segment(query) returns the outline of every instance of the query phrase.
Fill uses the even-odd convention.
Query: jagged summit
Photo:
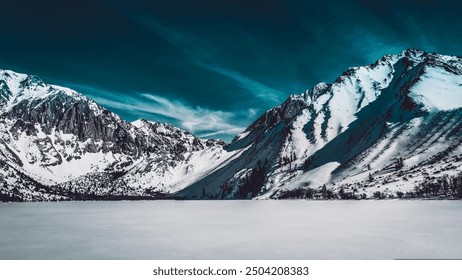
[[[326,99],[330,99],[335,94],[337,95],[345,93],[341,89],[347,87],[348,89],[345,94],[350,94],[356,102],[356,110],[363,108],[369,102],[375,99],[390,83],[395,71],[404,66],[402,75],[407,74],[412,68],[417,73],[412,73],[414,82],[423,81],[428,76],[437,75],[439,79],[444,79],[438,69],[449,74],[462,75],[462,58],[455,56],[450,56],[433,53],[429,53],[416,49],[407,49],[396,55],[387,55],[370,65],[357,67],[352,67],[337,78],[334,82],[330,84],[323,82],[316,85],[311,89],[299,95],[295,94],[289,96],[287,100],[281,105],[267,111],[261,118],[270,119],[269,115],[275,115],[277,120],[273,124],[283,119],[289,119],[295,115],[293,113],[295,108],[299,111],[312,105],[318,110],[320,105],[314,105],[319,99],[321,103]],[[421,99],[414,95],[415,101],[421,102],[430,101],[431,98]],[[258,123],[262,123],[260,118],[252,124],[248,128],[256,127]],[[454,107],[462,107],[462,102],[452,102]],[[451,81],[440,80],[442,83]]]
[[[7,200],[100,199],[117,196],[143,196],[156,197],[167,194],[176,197],[198,199],[259,199],[293,197],[302,194],[325,198],[336,197],[359,198],[404,196],[412,197],[413,188],[424,181],[441,180],[462,170],[462,58],[409,49],[395,55],[387,55],[369,65],[349,68],[332,83],[320,83],[300,94],[290,95],[285,102],[267,111],[251,124],[228,145],[221,141],[200,139],[188,132],[170,125],[152,122],[142,119],[129,123],[85,97],[70,89],[48,85],[36,77],[0,69],[0,167],[0,197]]]
[[[185,183],[180,180],[187,174],[192,181],[197,171],[203,172],[206,168],[196,170],[190,166],[187,173],[181,175],[182,170],[190,165],[190,160],[201,154],[213,168],[213,162],[226,158],[226,153],[223,149],[224,143],[220,141],[200,139],[188,132],[168,124],[162,124],[141,120],[130,124],[88,98],[70,89],[54,85],[48,85],[36,76],[22,74],[7,70],[0,70],[0,165],[4,167],[0,175],[0,184],[4,182],[5,187],[0,192],[11,195],[11,190],[19,188],[19,192],[13,197],[26,200],[44,199],[46,189],[53,187],[55,195],[50,197],[71,197],[78,198],[94,192],[99,196],[122,195],[149,195],[162,191],[166,192]],[[77,193],[68,194],[69,188],[78,190]],[[130,181],[130,189],[124,186]],[[155,186],[148,181],[159,182]],[[40,186],[45,186],[41,192]],[[132,170],[139,170],[136,174]]]
[[[283,104],[267,111],[254,122],[229,145],[229,149],[246,149],[239,159],[211,175],[196,185],[223,186],[213,189],[226,197],[240,196],[265,198],[276,197],[284,190],[308,187],[317,188],[325,184],[338,190],[339,182],[365,182],[369,173],[382,172],[398,158],[404,158],[404,165],[410,167],[441,152],[453,155],[460,151],[459,111],[462,106],[462,61],[460,57],[429,53],[415,49],[408,49],[396,55],[387,55],[372,64],[348,69],[332,83],[321,83],[299,95],[291,95]],[[241,191],[247,177],[252,176],[256,169],[264,175],[258,187]],[[379,183],[359,191],[369,196],[379,188]],[[185,196],[198,192],[194,185],[189,189],[184,190]],[[398,190],[397,183],[388,189]],[[403,185],[404,186],[416,185],[414,181]],[[403,192],[408,187],[402,187]]]

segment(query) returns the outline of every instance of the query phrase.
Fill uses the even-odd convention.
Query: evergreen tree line
[[[423,182],[419,183],[414,189],[414,193],[417,198],[435,197],[440,196],[451,198],[462,199],[462,172],[452,176],[446,174],[438,178],[431,179],[428,177],[425,178]]]
[[[263,165],[259,159],[255,168],[252,168],[245,178],[243,185],[240,186],[237,193],[237,198],[242,199],[251,197],[255,197],[260,191],[264,184],[265,178],[265,169],[268,164],[268,162],[266,159]]]
[[[372,198],[376,199],[395,198],[403,198],[407,199],[412,198],[439,198],[462,199],[462,172],[451,176],[446,174],[438,178],[433,178],[427,177],[414,188],[414,191],[410,191],[405,193],[399,191],[394,194],[377,191],[372,194]],[[317,189],[309,188],[299,188],[290,190],[286,190],[279,192],[279,199],[365,199],[367,198],[366,194],[358,194],[354,191],[346,190],[342,188],[337,192],[327,189],[325,185],[321,188]]]
[[[290,155],[281,157],[279,160],[279,165],[283,165],[288,164],[294,162],[297,158],[295,152],[292,152]]]
[[[360,195],[354,192],[350,191],[345,191],[344,189],[340,189],[338,192],[334,192],[334,191],[327,188],[324,184],[323,187],[319,189],[307,188],[298,188],[290,190],[285,190],[280,192],[278,198],[281,199],[346,199],[344,200],[351,199],[365,199],[367,195],[363,194]]]

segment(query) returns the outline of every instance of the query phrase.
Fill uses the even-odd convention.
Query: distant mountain
[[[351,68],[330,84],[322,83],[300,95],[291,95],[283,104],[267,111],[228,145],[218,140],[204,140],[174,126],[141,120],[129,123],[73,90],[46,84],[35,76],[0,69],[0,196],[0,200],[28,200],[170,198],[193,199],[349,198],[419,197],[423,195],[456,197],[459,178],[450,178],[462,171],[462,58],[429,53],[410,48],[397,55],[387,55],[371,65]],[[435,191],[435,185],[444,185],[448,191]]]
[[[462,154],[462,58],[428,53],[410,48],[397,55],[388,55],[368,66],[350,68],[331,84],[321,83],[302,94],[290,96],[283,104],[264,113],[242,133],[237,136],[227,148],[229,152],[245,149],[241,156],[178,193],[181,197],[197,197],[205,189],[209,197],[226,198],[252,198],[319,197],[325,196],[352,198],[404,196],[413,196],[412,192],[419,183],[435,180],[445,174],[453,175],[462,170],[460,161]]]
[[[151,196],[173,191],[180,188],[232,154],[223,150],[225,142],[213,140],[202,140],[185,131],[167,124],[162,124],[141,120],[129,123],[73,90],[53,85],[47,85],[36,76],[21,74],[6,70],[0,70],[0,167],[0,195],[5,200],[93,199],[123,196]],[[206,166],[197,160],[201,158],[207,159]]]

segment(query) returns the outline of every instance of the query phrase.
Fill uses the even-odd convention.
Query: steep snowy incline
[[[234,139],[229,145],[217,140],[204,140],[174,126],[141,120],[129,123],[73,90],[57,86],[48,85],[35,76],[0,69],[0,199],[5,200],[102,199],[149,197],[156,198],[165,196],[194,199],[223,199],[318,198],[413,197],[413,189],[424,182],[435,185],[437,180],[449,182],[448,176],[462,171],[462,58],[408,49],[397,55],[387,55],[370,65],[350,68],[332,83],[321,83],[299,95],[292,95],[281,105],[267,111]]]
[[[8,70],[0,70],[0,154],[4,165],[10,167],[11,171],[1,176],[2,192],[7,195],[11,194],[13,187],[11,178],[19,176],[43,186],[54,187],[55,193],[70,192],[64,186],[70,186],[81,195],[85,194],[98,193],[102,196],[112,194],[94,190],[97,186],[88,178],[94,175],[106,178],[102,184],[98,183],[98,188],[112,190],[108,186],[115,186],[119,195],[125,195],[124,185],[130,184],[130,194],[147,195],[144,190],[161,190],[166,193],[180,188],[184,185],[178,183],[184,175],[188,175],[189,181],[194,180],[193,173],[203,173],[229,154],[223,150],[224,142],[215,140],[202,140],[185,131],[167,124],[162,124],[139,120],[131,124],[105,109],[90,99],[70,89],[45,83],[36,76],[16,73]],[[191,167],[183,174],[178,171],[192,154],[198,154],[210,160],[196,169]],[[28,187],[18,185],[15,197],[30,199],[31,193]],[[139,169],[144,165],[149,166],[153,161],[160,164],[153,169]],[[145,180],[133,180],[134,169],[139,170],[137,175]],[[57,194],[58,199],[66,196]]]
[[[299,188],[319,188],[326,183],[332,188],[339,188],[334,183],[353,176],[360,176],[359,181],[368,179],[369,173],[380,172],[393,165],[396,159],[404,157],[404,164],[417,164],[447,149],[456,154],[461,139],[458,131],[451,131],[437,120],[443,120],[457,127],[460,120],[457,108],[462,107],[462,58],[427,53],[411,48],[398,55],[388,55],[371,65],[351,68],[330,84],[321,83],[301,95],[293,95],[281,105],[268,111],[234,139],[227,149],[247,149],[241,156],[202,180],[183,190],[178,194],[186,196],[198,195],[203,187],[210,191],[209,195],[224,198],[264,198],[277,197],[281,191]],[[432,139],[439,134],[438,141]]]

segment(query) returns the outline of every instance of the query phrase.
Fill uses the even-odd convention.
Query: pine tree
[[[322,198],[327,199],[327,188],[325,183],[322,187],[321,192]]]
[[[304,165],[304,170],[306,171],[311,167],[313,166],[313,157],[311,156],[309,157],[306,159],[305,158]]]
[[[402,157],[400,157],[396,159],[395,166],[395,170],[397,170],[401,169],[404,165]]]
[[[374,179],[371,173],[369,173],[368,180],[369,182],[373,182],[374,180]]]
[[[203,186],[202,191],[201,198],[205,198],[206,196],[205,188]]]

